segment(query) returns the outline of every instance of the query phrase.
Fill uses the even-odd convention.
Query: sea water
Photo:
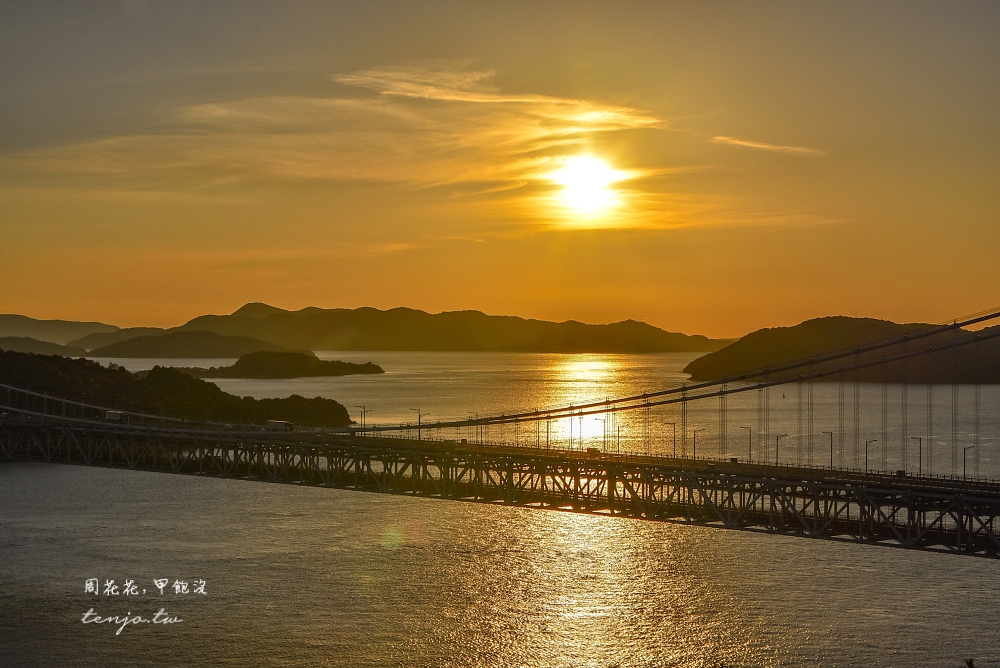
[[[980,666],[1000,666],[1000,561],[625,519],[285,485],[38,463],[0,463],[0,666],[621,666],[963,666],[967,657]],[[384,424],[421,421],[581,402],[651,390],[683,381],[687,355],[515,355],[447,353],[338,353],[324,357],[381,363],[386,375],[280,381],[218,380],[226,391],[257,396],[320,395],[338,399],[358,418],[364,404],[369,422]],[[620,417],[624,441],[610,441],[606,423],[584,424],[583,444],[671,451],[672,427],[645,434],[646,422],[678,422],[665,408],[659,418]],[[819,433],[840,425],[838,387],[814,388],[814,426]],[[798,425],[797,389],[769,394],[771,431]],[[699,429],[699,456],[712,456],[710,430],[718,418],[718,405],[689,409],[688,428]],[[731,432],[757,424],[755,392],[742,407],[730,400]],[[981,388],[980,445],[995,438],[992,389]],[[873,385],[868,410],[876,413],[867,440],[881,436],[881,388]],[[945,406],[931,416],[943,433],[940,448],[950,448],[952,411]],[[566,426],[549,440],[578,446],[580,425]],[[182,621],[170,625],[115,620],[153,617],[160,611]],[[503,438],[540,442],[533,425]],[[972,408],[961,405],[959,438],[975,437],[962,420]],[[927,421],[913,406],[909,436]],[[87,612],[113,621],[83,624]],[[741,439],[733,433],[729,448],[739,454]],[[951,388],[935,390],[949,401]]]

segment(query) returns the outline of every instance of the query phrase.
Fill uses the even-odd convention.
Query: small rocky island
[[[260,351],[243,355],[232,365],[227,367],[195,368],[176,368],[180,372],[198,378],[271,379],[282,379],[308,377],[342,376],[357,374],[381,374],[385,371],[379,366],[370,362],[361,364],[339,361],[323,361],[310,352],[280,352]]]

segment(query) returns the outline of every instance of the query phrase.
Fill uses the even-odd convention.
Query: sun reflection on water
[[[598,402],[617,395],[624,377],[621,356],[598,354],[579,354],[562,356],[555,359],[549,371],[550,380],[547,404],[553,406],[581,405]],[[555,421],[547,426],[550,444],[555,441],[559,447],[574,448],[597,447],[614,449],[620,423],[619,416],[605,415],[588,415]]]
[[[651,541],[646,524],[567,513],[540,513],[527,518],[535,531],[546,537],[539,551],[546,556],[530,564],[532,579],[530,590],[537,595],[535,613],[540,632],[528,632],[522,638],[525,645],[537,653],[538,661],[529,665],[603,665],[592,663],[596,656],[607,656],[609,665],[702,665],[711,660],[728,662],[747,658],[747,648],[727,626],[740,616],[740,606],[726,587],[713,584],[714,559],[696,561],[689,558],[694,542],[673,528],[653,529],[659,542]],[[715,611],[729,611],[728,622],[718,617]],[[629,650],[619,652],[623,639]]]
[[[581,355],[559,360],[554,370],[559,381],[569,383],[584,383],[596,385],[607,380],[615,371],[613,363],[607,356],[589,355]]]

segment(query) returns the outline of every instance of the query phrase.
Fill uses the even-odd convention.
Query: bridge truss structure
[[[1000,556],[1000,484],[908,476],[895,476],[806,468],[630,455],[613,455],[523,447],[510,447],[344,434],[272,434],[265,432],[101,424],[95,421],[9,414],[0,423],[0,460],[37,461],[302,485],[586,513],[992,557]]]

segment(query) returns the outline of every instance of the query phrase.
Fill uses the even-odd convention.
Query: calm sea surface
[[[1000,561],[639,521],[312,488],[59,465],[0,463],[0,666],[226,665],[245,666],[960,666],[974,656],[977,666],[1000,666]],[[416,407],[429,420],[588,401],[664,387],[685,380],[680,370],[693,355],[522,355],[435,353],[321,353],[323,357],[380,363],[386,375],[285,381],[217,381],[227,391],[255,396],[318,395],[339,399],[357,417],[365,404],[369,423],[416,422]],[[853,386],[846,387],[846,428],[840,431],[838,386],[816,386],[813,438],[798,430],[798,388],[771,390],[769,439],[779,435],[781,461],[809,460],[829,462],[829,430],[834,432],[834,456],[854,464]],[[952,472],[952,388],[935,388],[929,424],[925,387],[909,387],[906,433],[902,430],[902,389],[887,389],[886,462],[891,469],[903,463],[902,435],[927,438],[907,453],[907,468],[933,466],[935,474]],[[550,442],[635,450],[671,451],[678,410],[671,408],[640,415],[549,425]],[[747,456],[747,425],[754,429],[754,457],[774,457],[773,444],[757,443],[756,391],[729,402],[728,439],[720,440],[717,402],[689,410],[688,432],[698,429],[698,456]],[[978,442],[980,475],[996,476],[997,388],[980,388],[979,437],[976,442],[974,388],[958,388],[954,434],[958,450]],[[882,386],[860,386],[860,439],[882,439]],[[183,622],[154,625],[82,624],[83,613],[152,618],[161,608]],[[490,437],[544,443],[545,433],[523,425]],[[116,580],[119,596],[85,594],[87,579]],[[205,581],[205,595],[173,593],[179,582]],[[115,360],[129,368],[149,368],[156,360]],[[120,587],[133,579],[139,593],[125,597]],[[693,437],[678,436],[678,448],[693,449]],[[152,580],[169,579],[162,595]],[[872,445],[868,456],[882,458],[880,446]]]

